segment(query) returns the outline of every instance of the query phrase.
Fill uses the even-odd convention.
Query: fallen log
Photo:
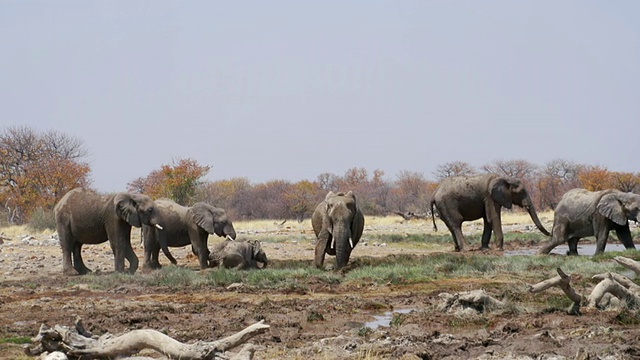
[[[538,293],[543,291],[552,287],[559,287],[573,302],[569,309],[567,309],[567,313],[571,315],[580,315],[580,307],[582,299],[582,296],[575,291],[571,286],[571,277],[563,272],[560,268],[555,269],[559,275],[553,278],[541,282],[534,285],[529,285],[529,293]]]
[[[394,212],[394,214],[401,216],[403,219],[409,221],[409,220],[418,219],[428,219],[429,215],[426,213],[422,213],[418,214],[413,212],[405,212],[407,213],[399,212]]]
[[[107,333],[99,337],[94,336],[85,330],[80,319],[76,319],[76,326],[70,327],[57,325],[52,328],[42,324],[39,333],[33,340],[35,346],[25,347],[25,354],[32,356],[36,356],[46,352],[52,352],[59,351],[76,358],[81,357],[85,358],[106,359],[129,357],[145,349],[151,349],[171,359],[192,360],[227,359],[247,360],[252,359],[254,352],[253,344],[246,344],[239,353],[230,357],[226,352],[245,343],[252,338],[267,331],[270,326],[261,321],[250,326],[237,333],[222,339],[210,342],[198,341],[192,344],[186,344],[178,341],[158,331],[152,329],[134,330],[118,336]]]
[[[599,304],[605,294],[609,293],[624,302],[630,307],[636,307],[640,302],[640,297],[632,292],[616,281],[610,273],[607,273],[604,280],[603,280],[595,286],[588,298],[588,306],[595,309]]]
[[[592,279],[600,281],[604,280],[607,276],[607,274],[611,276],[616,282],[628,289],[635,294],[640,295],[640,286],[636,284],[629,278],[623,275],[615,273],[608,273],[604,274],[599,274],[592,276]]]
[[[484,312],[504,308],[506,304],[503,302],[489,295],[483,290],[472,290],[474,291],[462,292],[453,294],[445,293],[438,294],[442,301],[438,306],[438,311],[449,312],[456,312],[462,310],[471,308],[478,312]]]
[[[629,258],[624,257],[620,256],[617,256],[613,259],[621,265],[633,271],[637,274],[640,275],[640,263],[637,262]]]

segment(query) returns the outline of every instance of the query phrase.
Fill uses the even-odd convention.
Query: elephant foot
[[[81,275],[76,269],[72,268],[67,268],[63,270],[63,274],[67,276],[74,276]]]
[[[568,256],[577,256],[579,255],[577,251],[576,252],[572,251],[567,251],[566,254]]]

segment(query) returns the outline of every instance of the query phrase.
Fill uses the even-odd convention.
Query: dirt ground
[[[181,341],[212,340],[231,334],[263,318],[272,328],[251,341],[258,346],[255,359],[594,359],[640,359],[640,331],[637,325],[625,325],[618,313],[601,311],[575,316],[542,308],[467,317],[438,311],[439,293],[483,289],[496,296],[511,295],[511,300],[528,299],[525,285],[506,276],[490,280],[466,278],[416,285],[332,284],[308,278],[300,289],[266,290],[244,286],[229,288],[202,288],[180,291],[162,287],[138,287],[126,284],[107,291],[95,290],[86,285],[74,285],[62,274],[61,251],[55,239],[40,238],[26,239],[21,235],[0,245],[0,339],[35,335],[41,323],[71,325],[75,316],[81,316],[89,330],[98,334],[109,332],[116,334],[139,328],[157,329]],[[400,243],[380,244],[366,237],[377,232],[405,234],[431,231],[430,222],[413,221],[365,228],[365,236],[352,255],[353,269],[363,257],[379,257],[407,254],[418,256],[439,251],[453,252],[452,243],[438,248],[408,246]],[[285,241],[264,243],[263,247],[272,261],[297,260],[311,263],[313,256],[313,234],[301,227],[275,224],[270,228],[244,229],[237,223],[236,228],[241,236],[259,238],[267,233],[285,237]],[[112,273],[113,259],[108,244],[84,247],[83,254],[88,266],[99,273]],[[187,247],[171,250],[180,263],[196,270],[197,261]],[[0,344],[0,359],[24,358],[20,345]],[[143,251],[137,236],[133,241],[137,255],[142,258]],[[478,225],[468,224],[464,231],[473,235]],[[548,290],[557,297],[562,297],[560,291]],[[523,225],[519,229],[525,231],[530,228]],[[508,245],[517,248],[525,245]]]

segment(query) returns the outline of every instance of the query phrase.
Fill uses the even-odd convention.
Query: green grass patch
[[[14,337],[9,337],[0,339],[0,344],[31,344],[31,338],[22,336],[16,336]]]

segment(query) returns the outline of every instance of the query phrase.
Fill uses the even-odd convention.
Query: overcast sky
[[[18,1],[0,1],[0,127],[25,125],[44,131],[55,129],[82,139],[89,150],[94,184],[101,191],[124,191],[127,183],[175,159],[192,158],[212,168],[207,180],[246,177],[256,184],[274,179],[313,180],[324,171],[340,175],[350,168],[382,169],[391,181],[402,170],[420,172],[431,178],[437,165],[458,160],[477,166],[499,159],[525,159],[540,165],[557,158],[607,167],[613,171],[640,171],[640,20],[640,1],[294,1]]]

